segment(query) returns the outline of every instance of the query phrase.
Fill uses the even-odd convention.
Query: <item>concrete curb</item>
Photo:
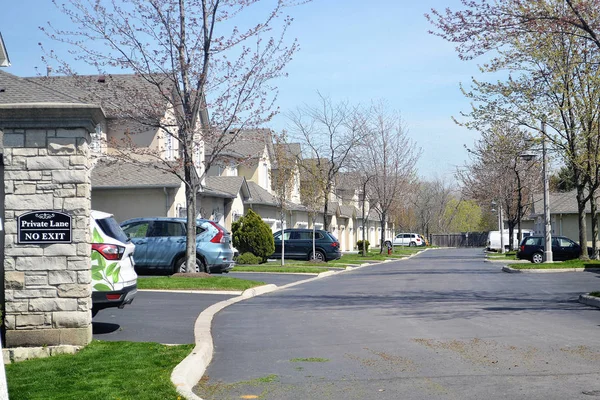
[[[200,381],[212,359],[214,348],[211,330],[211,326],[213,318],[217,313],[228,306],[255,296],[272,292],[277,290],[289,288],[305,283],[346,272],[374,265],[382,264],[386,262],[398,261],[411,258],[429,249],[424,249],[408,257],[392,260],[387,260],[377,263],[364,263],[359,266],[355,266],[340,270],[331,270],[322,272],[311,278],[287,284],[280,287],[271,284],[245,290],[239,296],[222,301],[212,305],[200,313],[194,325],[195,346],[193,350],[181,363],[176,366],[171,375],[171,380],[175,386],[178,393],[188,400],[204,400],[192,392],[193,387]]]
[[[175,367],[171,375],[171,380],[180,395],[189,400],[203,400],[193,392],[193,387],[200,381],[212,359],[214,348],[211,330],[211,326],[214,315],[226,307],[241,301],[263,294],[305,283],[344,272],[345,270],[322,272],[315,277],[295,282],[279,287],[273,284],[261,286],[245,290],[242,294],[236,297],[216,303],[201,312],[196,321],[194,326],[195,346],[192,352],[180,363]]]
[[[240,291],[223,291],[201,290],[171,290],[149,289],[138,289],[138,291],[152,292],[173,293],[197,294],[206,294],[229,295],[240,295],[244,292]]]
[[[523,264],[530,263],[530,261],[526,260],[510,260],[510,261],[499,259],[493,259],[487,258],[483,261],[485,262],[492,263],[496,263],[515,264]]]
[[[579,272],[600,272],[600,268],[568,268],[546,269],[515,269],[510,267],[507,265],[501,268],[503,272],[512,273],[558,273]]]
[[[592,306],[599,308],[600,308],[600,299],[599,297],[591,296],[588,294],[583,294],[579,296],[579,302],[587,305]]]

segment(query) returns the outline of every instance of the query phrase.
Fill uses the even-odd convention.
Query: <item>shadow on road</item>
[[[106,334],[114,332],[120,329],[120,325],[112,323],[98,322],[92,322],[93,332],[93,334]]]
[[[558,311],[579,312],[589,312],[590,308],[578,302],[579,292],[556,295],[540,294],[539,295],[522,293],[515,297],[515,292],[495,292],[463,290],[449,290],[447,291],[423,291],[413,292],[407,291],[386,295],[377,295],[369,293],[354,293],[335,295],[296,295],[283,291],[280,296],[274,295],[248,302],[243,306],[252,307],[265,307],[260,302],[269,302],[270,308],[279,308],[287,310],[329,310],[333,311],[353,309],[359,310],[376,308],[392,314],[440,321],[458,318],[472,318],[486,314],[490,312],[513,314],[517,312],[554,312]],[[278,297],[274,303],[273,297]]]

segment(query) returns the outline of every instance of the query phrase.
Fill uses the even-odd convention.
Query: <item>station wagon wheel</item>
[[[532,262],[538,264],[543,262],[543,254],[539,252],[537,252],[533,254],[532,258]]]
[[[309,260],[312,260],[321,261],[325,262],[326,260],[325,254],[321,251],[320,250],[316,250],[315,254],[311,252],[309,256]]]
[[[184,255],[177,260],[175,264],[174,273],[183,273],[187,272],[186,269],[186,259]],[[197,255],[196,262],[196,267],[195,271],[196,273],[203,272],[207,272],[208,274],[208,269],[207,269],[205,264],[202,259],[198,256]]]

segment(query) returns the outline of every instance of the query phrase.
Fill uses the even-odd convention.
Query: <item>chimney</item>
[[[52,70],[53,70],[52,66],[48,65],[47,65],[46,69],[47,77],[51,76]]]
[[[104,74],[102,74],[98,76],[97,82],[101,83],[105,83],[106,79]]]

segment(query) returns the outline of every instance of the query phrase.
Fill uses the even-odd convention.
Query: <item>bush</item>
[[[358,240],[356,244],[358,251],[363,251],[363,242],[362,240]],[[368,251],[370,244],[371,243],[367,240],[365,240],[366,248]]]
[[[262,260],[261,258],[257,256],[250,252],[246,252],[238,256],[236,260],[236,263],[242,265],[260,264]]]
[[[262,262],[266,262],[267,258],[273,254],[275,250],[273,234],[270,228],[261,218],[257,213],[249,209],[246,215],[242,217],[237,221],[232,224],[232,228],[233,246],[242,254],[250,252],[259,258]]]

